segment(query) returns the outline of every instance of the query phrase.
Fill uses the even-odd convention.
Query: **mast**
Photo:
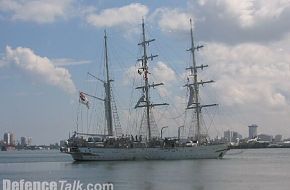
[[[111,86],[111,82],[113,82],[114,81],[110,79],[109,69],[108,50],[107,42],[107,38],[106,29],[104,32],[104,44],[105,48],[104,53],[104,59],[105,71],[104,75],[106,75],[104,78],[106,79],[101,79],[88,72],[88,76],[89,75],[94,78],[103,83],[105,91],[105,97],[103,98],[97,97],[83,92],[83,94],[104,102],[105,114],[105,118],[107,127],[107,131],[109,136],[113,136],[113,122],[114,120],[115,133],[117,136],[122,134],[121,124],[119,118],[117,111],[117,107],[114,100]]]
[[[146,40],[145,29],[144,19],[142,19],[142,42],[137,45],[142,45],[143,50],[143,54],[141,58],[137,60],[142,62],[142,66],[138,70],[139,75],[143,74],[144,84],[144,86],[137,87],[136,89],[142,89],[143,94],[142,96],[137,103],[135,107],[135,108],[144,107],[146,108],[147,130],[148,128],[148,139],[150,140],[152,135],[151,133],[150,114],[150,109],[155,106],[168,105],[167,103],[156,104],[152,104],[150,101],[149,88],[161,85],[163,85],[163,83],[154,84],[149,84],[149,75],[148,60],[154,60],[152,59],[156,57],[159,55],[153,55],[147,56],[147,45],[148,47],[150,42],[155,41],[155,39]]]
[[[186,85],[190,90],[190,95],[188,104],[187,109],[193,109],[196,111],[194,112],[196,119],[196,130],[197,128],[196,136],[196,140],[200,142],[201,130],[200,119],[201,113],[201,109],[204,107],[218,106],[215,104],[201,105],[199,101],[199,85],[203,85],[207,83],[211,83],[215,81],[212,80],[208,81],[198,81],[198,69],[202,70],[206,67],[208,67],[208,65],[202,65],[198,66],[196,65],[195,54],[196,49],[197,51],[203,47],[203,45],[195,46],[194,43],[193,32],[192,21],[190,18],[190,29],[191,45],[190,49],[187,50],[190,51],[192,55],[192,64],[193,65],[188,68],[186,68],[186,70],[190,70],[190,76],[193,76],[193,82]]]
[[[108,57],[107,44],[107,38],[106,29],[104,32],[105,54],[105,62],[106,76],[106,80],[104,84],[105,90],[105,95],[106,93],[105,100],[105,113],[107,124],[108,135],[112,136],[113,134],[113,127],[112,116],[111,99],[111,84],[112,80],[110,80],[109,71]]]
[[[149,103],[150,105],[149,95],[148,78],[148,73],[147,58],[146,60],[147,54],[145,41],[146,41],[145,33],[144,18],[142,21],[142,35],[143,45],[142,43],[143,49],[143,61],[144,73],[145,85],[145,89],[146,107],[146,114],[147,120],[148,132],[148,136],[150,140],[151,138],[151,134],[150,117],[150,110]]]
[[[195,50],[194,45],[193,32],[192,21],[190,18],[190,27],[191,43],[191,47],[192,59],[193,69],[194,85],[194,98],[196,102],[196,106],[195,110],[197,123],[196,122],[197,128],[197,138],[199,141],[198,137],[200,136],[200,112],[199,95],[199,87],[197,83],[197,73],[195,57]]]

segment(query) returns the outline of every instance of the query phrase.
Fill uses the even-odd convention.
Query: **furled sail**
[[[189,86],[189,97],[187,107],[188,108],[194,103],[193,100],[194,96],[193,98],[194,92],[194,90],[192,86]]]
[[[145,95],[141,95],[143,96],[140,98],[135,106],[136,109],[140,104],[140,103],[145,101]]]
[[[108,127],[109,126],[113,125],[110,123],[112,122],[111,118],[110,103],[110,98],[112,97],[108,97],[109,95],[109,89],[110,91],[108,83],[104,83],[105,93],[106,94],[105,97],[104,105],[105,107],[105,116],[107,123]]]

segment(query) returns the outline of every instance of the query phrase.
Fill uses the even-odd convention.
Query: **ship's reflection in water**
[[[167,161],[102,161],[80,162],[73,161],[69,155],[64,154],[54,151],[28,151],[0,152],[0,178],[13,180],[52,181],[65,180],[69,181],[78,180],[85,184],[92,183],[113,183],[115,190],[178,190],[196,189],[199,190],[216,190],[233,189],[238,190],[257,189],[270,190],[274,189],[279,190],[288,190],[290,185],[290,167],[289,163],[290,149],[253,149],[242,151],[230,152],[222,159],[187,160]],[[0,185],[2,188],[2,180]]]

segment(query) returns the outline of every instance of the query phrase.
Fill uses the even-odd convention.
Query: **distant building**
[[[249,131],[249,139],[255,139],[253,138],[257,137],[257,130],[258,126],[254,124],[253,124],[249,126],[248,125]]]
[[[224,132],[224,139],[228,142],[232,141],[231,140],[231,131],[229,130],[225,131]]]
[[[21,136],[20,141],[21,146],[27,146],[27,138],[26,137],[22,137]]]
[[[282,142],[282,135],[279,134],[275,136],[274,141],[277,142]]]
[[[233,131],[232,137],[232,141],[235,141],[236,143],[237,139],[242,139],[242,135],[237,132]]]
[[[237,139],[242,139],[242,134],[241,136],[238,132],[227,130],[228,131],[224,131],[224,138],[226,141],[227,142],[236,142],[239,140]]]
[[[265,134],[259,134],[258,136],[258,140],[261,141],[265,141],[272,142],[273,138],[273,136]]]
[[[60,147],[65,147],[66,143],[66,140],[61,140],[59,144]]]
[[[4,143],[4,144],[9,145],[10,143],[10,134],[8,133],[4,133],[4,139],[3,137]]]
[[[32,138],[31,137],[27,137],[27,145],[30,146],[32,145]]]
[[[287,139],[283,139],[283,142],[289,141],[290,143],[290,138],[285,138]]]
[[[32,144],[32,138],[30,137],[22,137],[21,136],[20,141],[21,146],[31,146]]]
[[[15,145],[16,144],[15,135],[12,133],[10,133],[10,145]]]

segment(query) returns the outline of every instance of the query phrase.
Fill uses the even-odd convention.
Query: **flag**
[[[87,106],[88,110],[89,108],[89,102],[87,98],[83,92],[80,92],[79,95],[79,102]]]

